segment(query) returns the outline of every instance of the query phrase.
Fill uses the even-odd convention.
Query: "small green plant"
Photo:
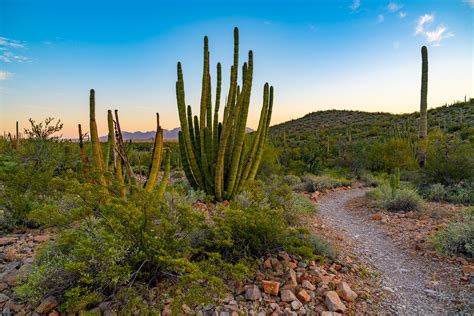
[[[343,186],[350,186],[353,182],[344,178],[327,175],[315,176],[317,175],[308,174],[302,177],[302,183],[294,185],[295,190],[300,191],[312,192],[321,191],[328,189],[331,189]]]
[[[456,255],[463,255],[474,259],[474,208],[472,206],[465,210],[461,218],[458,220],[452,222],[444,229],[438,232],[432,237],[431,241],[437,251],[445,255],[451,256]]]
[[[370,198],[374,199],[380,207],[384,208],[390,211],[418,211],[422,210],[423,206],[423,199],[419,195],[415,189],[409,188],[403,188],[398,190],[394,192],[391,186],[387,184],[384,184],[368,192],[367,195]]]
[[[428,199],[434,201],[443,201],[445,200],[448,193],[448,191],[444,185],[439,183],[438,183],[430,185],[427,194]]]

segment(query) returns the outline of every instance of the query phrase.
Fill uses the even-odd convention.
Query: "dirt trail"
[[[364,263],[381,273],[380,285],[387,294],[387,299],[382,302],[382,307],[388,314],[401,315],[447,315],[451,310],[457,297],[444,287],[445,280],[440,280],[440,285],[434,290],[427,287],[427,283],[431,280],[433,273],[440,271],[441,263],[431,261],[430,259],[411,255],[398,247],[387,237],[379,226],[372,221],[356,216],[346,208],[346,203],[350,200],[364,195],[366,191],[362,189],[351,189],[353,190],[331,192],[321,197],[318,203],[320,213],[318,215],[326,227],[343,235],[343,239],[349,240],[352,246],[350,251]]]

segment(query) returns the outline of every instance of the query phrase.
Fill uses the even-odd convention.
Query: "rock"
[[[325,302],[330,311],[339,312],[343,312],[347,311],[345,306],[340,299],[336,291],[328,291],[325,296]]]
[[[248,300],[253,300],[251,301],[259,300],[261,297],[261,293],[259,288],[255,285],[251,285],[246,288],[245,294],[245,298]]]
[[[191,313],[191,309],[187,304],[183,304],[182,306],[182,310],[184,314],[189,314]]]
[[[282,301],[285,302],[291,302],[297,299],[293,292],[292,291],[287,289],[284,289],[279,292],[281,292],[280,296]]]
[[[299,300],[295,300],[291,302],[291,308],[294,310],[299,310],[303,305]]]
[[[467,273],[474,274],[474,265],[465,265],[462,267],[462,271],[465,273]]]
[[[51,311],[56,307],[58,306],[58,302],[57,301],[53,296],[50,296],[41,302],[41,303],[34,311],[40,314],[45,314]]]
[[[36,235],[38,236],[34,236],[33,240],[36,242],[42,242],[47,241],[51,238],[50,237],[49,235]]]
[[[289,262],[288,264],[288,268],[292,269],[296,269],[297,268],[297,264],[294,262]]]
[[[302,285],[302,287],[308,290],[313,291],[317,288],[311,283],[311,282],[307,280],[303,280]]]
[[[268,269],[272,269],[272,262],[271,258],[269,258],[265,260],[263,264],[264,268]]]
[[[2,313],[1,315],[4,316],[11,316],[14,314],[12,314],[10,309],[8,308],[3,308]]]
[[[345,300],[349,302],[354,302],[358,295],[350,288],[350,287],[346,282],[342,282],[337,285],[336,291],[339,296]]]
[[[1,284],[0,282],[0,292],[1,292],[8,288],[9,287],[8,284],[2,282]]]
[[[280,285],[280,283],[275,281],[271,281],[263,280],[262,283],[264,292],[268,294],[277,296],[279,291]]]
[[[1,281],[9,285],[10,286],[16,286],[17,284],[17,275],[19,270],[18,270],[14,268],[6,272],[3,276]]]
[[[30,263],[22,265],[18,271],[18,273],[17,277],[20,281],[24,281],[29,273],[31,272],[32,268],[32,264],[28,264]]]
[[[284,277],[285,283],[285,287],[288,288],[294,288],[298,286],[297,278],[296,273],[293,269],[289,268],[286,272],[285,276]]]
[[[387,286],[383,287],[382,286],[382,290],[389,293],[395,293],[395,291],[389,287],[385,287]]]
[[[342,314],[335,312],[327,311],[323,311],[321,314],[321,316],[342,316]]]
[[[60,316],[60,315],[56,310],[52,310],[54,311],[50,312],[48,316]]]
[[[307,290],[301,289],[303,290],[299,291],[297,295],[298,299],[304,303],[307,303],[311,301],[311,296],[305,291]]]
[[[165,316],[171,316],[172,314],[171,308],[170,310],[168,307],[166,307],[162,310],[162,314],[160,315]]]
[[[383,218],[382,214],[378,213],[377,213],[372,216],[372,220],[374,220],[379,221],[383,219]]]
[[[3,246],[8,245],[14,243],[19,239],[15,237],[3,237],[1,238],[0,239],[0,246]]]
[[[2,293],[0,293],[0,304],[7,302],[10,298],[6,295]]]

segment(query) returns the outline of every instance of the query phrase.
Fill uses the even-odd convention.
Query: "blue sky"
[[[347,109],[401,113],[417,111],[419,104],[420,75],[421,67],[420,46],[428,45],[430,61],[429,107],[434,107],[473,95],[473,29],[474,0],[439,0],[385,1],[355,0],[298,1],[91,1],[0,0],[0,130],[12,131],[16,120],[25,127],[29,117],[39,120],[49,116],[61,118],[65,125],[63,136],[75,138],[77,122],[87,126],[89,88],[95,88],[97,98],[100,130],[105,134],[107,109],[120,109],[124,130],[154,130],[154,112],[160,112],[163,128],[178,127],[175,95],[176,63],[182,61],[185,77],[186,101],[198,109],[202,66],[202,40],[204,35],[209,35],[212,69],[219,60],[223,65],[225,84],[228,77],[232,54],[232,29],[238,25],[240,32],[242,61],[250,48],[254,51],[254,81],[248,126],[257,126],[264,82],[275,85],[274,124],[302,116],[309,112],[327,109]]]

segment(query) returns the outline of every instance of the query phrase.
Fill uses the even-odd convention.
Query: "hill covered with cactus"
[[[318,136],[327,135],[342,137],[346,137],[347,140],[366,139],[370,139],[400,135],[408,132],[416,136],[418,129],[418,124],[419,112],[407,114],[395,114],[379,112],[371,112],[340,110],[324,110],[310,113],[298,119],[288,121],[271,127],[270,132],[272,139],[283,141],[285,137],[289,140],[299,141]],[[428,110],[428,123],[430,129],[438,128],[449,133],[465,131],[472,135],[473,131],[471,130],[474,125],[474,98],[467,102],[459,102],[452,105],[433,108]]]

